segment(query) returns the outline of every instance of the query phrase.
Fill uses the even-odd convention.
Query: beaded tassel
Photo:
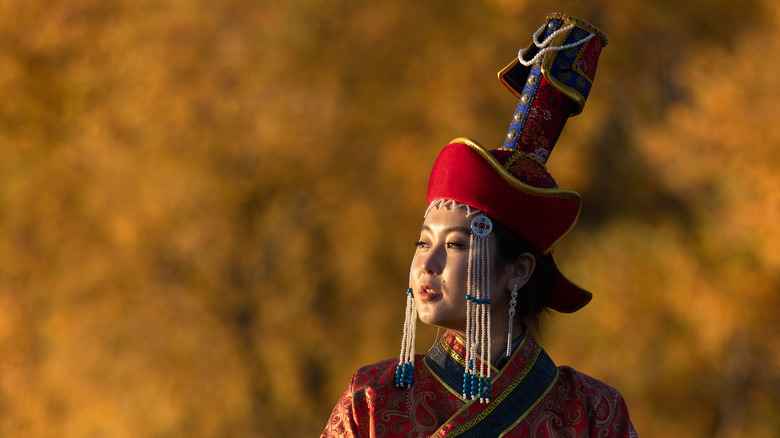
[[[403,333],[398,365],[396,369],[395,378],[396,387],[412,387],[414,376],[414,362],[415,354],[414,350],[416,333],[416,329],[417,311],[412,288],[410,286],[407,291],[406,306],[404,322]],[[411,286],[411,270],[410,268],[410,284]],[[412,265],[415,263],[413,257]]]
[[[491,298],[490,293],[490,265],[489,236],[492,230],[492,222],[486,215],[479,215],[472,220],[469,250],[469,262],[467,279],[468,287],[466,308],[467,312],[466,319],[466,370],[464,371],[463,394],[463,399],[479,399],[481,403],[489,402],[492,386],[490,360],[492,355],[490,339],[490,328],[491,324],[490,311]]]

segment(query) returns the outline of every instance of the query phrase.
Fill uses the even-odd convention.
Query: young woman
[[[552,256],[552,248],[575,225],[582,201],[576,192],[560,189],[544,166],[568,116],[580,113],[590,90],[600,52],[607,42],[603,33],[584,21],[562,14],[551,14],[533,37],[533,43],[499,74],[500,79],[520,100],[503,147],[490,151],[467,139],[456,139],[442,150],[433,166],[428,187],[428,206],[411,268],[400,356],[359,369],[334,409],[322,437],[437,437],[636,436],[624,399],[613,387],[568,367],[557,367],[530,334],[547,308],[569,314],[588,304],[592,295],[567,280],[560,272]],[[426,355],[414,355],[416,319],[447,331]]]

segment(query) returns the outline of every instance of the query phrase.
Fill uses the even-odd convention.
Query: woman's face
[[[422,227],[415,257],[411,269],[411,285],[419,316],[424,323],[441,327],[460,332],[465,332],[466,322],[466,299],[471,217],[467,217],[464,209],[451,210],[444,208],[430,210]],[[495,299],[506,295],[507,272],[496,271],[494,257],[491,255],[491,270],[494,274],[491,289]],[[495,248],[495,237],[491,235],[491,248]]]

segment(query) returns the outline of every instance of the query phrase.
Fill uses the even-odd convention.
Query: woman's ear
[[[522,254],[513,262],[509,266],[510,271],[508,279],[507,290],[511,291],[516,283],[519,290],[529,281],[536,267],[536,259],[531,253],[527,252]]]

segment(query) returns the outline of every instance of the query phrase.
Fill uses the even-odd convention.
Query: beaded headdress
[[[492,227],[491,218],[504,224],[541,253],[551,267],[552,275],[545,306],[559,312],[570,313],[580,309],[590,301],[592,294],[564,278],[552,255],[552,249],[571,229],[578,220],[582,200],[577,192],[561,189],[546,169],[546,163],[568,117],[580,114],[590,92],[601,50],[607,43],[606,35],[588,23],[564,14],[554,13],[547,16],[546,21],[533,35],[531,44],[519,52],[517,57],[498,74],[500,80],[519,100],[502,147],[489,151],[474,141],[463,138],[455,139],[440,152],[431,172],[428,187],[429,208],[450,205],[464,206],[478,212],[472,223],[472,239],[467,297],[467,354],[464,378],[464,397],[487,399],[490,394],[490,362],[489,341],[490,290],[479,282],[489,281],[489,247],[486,236],[474,229],[474,221]],[[413,372],[413,345],[409,344],[416,316],[410,288],[404,339],[396,382],[401,386],[411,385],[414,379],[404,375],[404,369]],[[486,368],[471,370],[478,356],[485,359]]]

